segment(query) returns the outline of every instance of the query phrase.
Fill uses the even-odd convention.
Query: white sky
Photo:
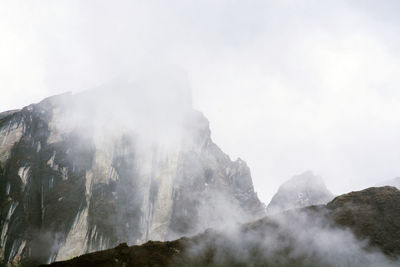
[[[324,178],[329,188],[337,194],[370,186],[380,181],[400,175],[400,54],[398,49],[400,45],[400,1],[322,1],[318,0],[248,1],[221,0],[217,1],[72,1],[0,1],[0,111],[22,107],[50,95],[67,91],[77,92],[103,83],[123,73],[135,73],[144,68],[166,64],[176,65],[187,71],[192,87],[194,105],[210,119],[213,140],[234,159],[241,156],[251,168],[256,190],[263,201],[268,202],[280,184],[292,176],[310,169]]]

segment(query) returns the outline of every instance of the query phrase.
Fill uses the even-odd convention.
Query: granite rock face
[[[314,205],[326,204],[328,202],[333,199],[333,195],[326,187],[321,177],[314,175],[312,172],[308,171],[304,173],[297,176],[295,176],[280,186],[277,193],[273,197],[267,208],[268,213],[275,213],[291,209],[304,207]]]
[[[0,114],[0,258],[3,264],[30,266],[68,259],[85,253],[113,247],[122,242],[127,242],[132,245],[144,243],[149,240],[168,240],[197,233],[209,227],[222,227],[225,223],[249,221],[264,214],[265,209],[254,191],[249,169],[243,160],[232,161],[212,142],[208,121],[201,113],[191,108],[189,93],[178,87],[159,97],[158,91],[140,84],[118,85],[111,90],[107,86],[76,95],[66,94],[49,98],[19,110]]]

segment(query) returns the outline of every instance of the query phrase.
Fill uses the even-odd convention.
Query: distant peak
[[[320,176],[316,175],[311,171],[306,171],[299,175],[294,176],[290,179],[282,184],[279,188],[277,193],[275,194],[267,208],[268,212],[272,213],[279,212],[285,210],[313,205],[325,204],[333,198],[333,194],[328,190],[323,180]]]

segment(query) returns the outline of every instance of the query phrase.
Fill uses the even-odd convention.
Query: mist
[[[399,5],[397,1],[339,1],[331,2],[286,0],[241,2],[221,1],[171,1],[164,3],[157,1],[115,1],[112,5],[106,1],[43,1],[32,3],[21,1],[2,1],[0,8],[0,31],[2,38],[0,45],[0,111],[20,108],[50,95],[71,91],[75,93],[100,86],[123,76],[142,77],[143,70],[156,69],[160,66],[174,65],[186,72],[188,83],[192,89],[193,106],[209,118],[214,141],[234,159],[240,157],[250,165],[256,190],[263,201],[267,203],[283,181],[306,170],[312,170],[324,178],[329,189],[338,194],[367,187],[399,175],[399,151],[392,148],[399,145],[399,96],[399,59],[398,15]]]
[[[368,240],[359,240],[349,229],[337,227],[324,217],[324,212],[304,209],[298,209],[268,217],[247,225],[226,228],[222,231],[214,231],[210,230],[202,236],[201,235],[190,245],[186,256],[196,264],[196,260],[202,263],[208,262],[208,266],[339,266],[397,266],[400,260],[387,257],[379,249],[368,247]]]
[[[357,239],[349,229],[335,227],[324,218],[297,211],[276,214],[251,224],[243,224],[265,216],[265,206],[271,199],[281,184],[294,175],[310,170],[323,178],[329,190],[336,195],[372,186],[400,175],[400,115],[400,54],[399,19],[400,3],[396,1],[295,1],[291,0],[273,1],[193,1],[120,0],[111,2],[103,0],[17,1],[0,2],[0,112],[28,107],[7,122],[1,130],[1,186],[6,193],[2,224],[1,247],[10,262],[32,248],[38,263],[67,259],[88,252],[110,248],[123,241],[131,245],[142,244],[149,240],[170,240],[198,234],[213,227],[211,238],[190,248],[190,257],[206,254],[209,245],[217,245],[212,264],[223,265],[227,257],[240,264],[257,264],[252,257],[256,254],[260,261],[287,264],[300,260],[309,265],[348,266],[395,266],[398,262],[367,246],[368,240]],[[31,221],[18,224],[19,218],[24,218],[28,207],[33,211]],[[35,200],[22,202],[20,191]],[[252,228],[261,225],[265,231],[261,234]]]
[[[150,240],[174,240],[183,236],[197,234],[208,228],[220,229],[227,226],[254,220],[264,215],[264,207],[255,194],[249,168],[243,160],[232,161],[210,138],[209,122],[200,111],[193,109],[191,88],[185,72],[175,66],[167,66],[154,69],[141,71],[142,76],[121,75],[110,81],[92,89],[76,93],[66,93],[46,98],[39,103],[26,107],[15,121],[2,122],[1,144],[13,144],[11,136],[25,135],[33,140],[27,141],[34,154],[26,159],[22,156],[18,163],[17,185],[11,186],[14,181],[5,175],[0,177],[8,196],[12,192],[19,192],[19,177],[24,177],[22,193],[29,194],[33,183],[39,183],[40,227],[28,225],[23,227],[33,228],[34,236],[28,243],[5,241],[12,233],[6,230],[31,204],[30,200],[20,209],[9,211],[2,237],[9,263],[28,246],[39,247],[42,253],[31,257],[39,263],[65,260],[86,253],[111,248],[123,242],[133,245],[142,244]],[[66,197],[63,192],[72,188],[67,194],[71,201],[62,202]],[[58,226],[52,222],[57,218],[63,221]],[[38,164],[44,169],[36,170]],[[20,232],[17,226],[12,231]],[[70,220],[64,220],[63,216],[68,216]],[[17,205],[21,200],[15,197]],[[7,146],[2,146],[6,152]]]

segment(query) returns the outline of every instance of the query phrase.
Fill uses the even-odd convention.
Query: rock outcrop
[[[357,192],[353,192],[337,197],[326,205],[315,206],[282,212],[278,215],[270,215],[254,222],[242,225],[239,229],[222,232],[209,230],[197,236],[190,238],[183,238],[169,242],[149,242],[140,246],[128,247],[125,243],[113,249],[89,254],[67,261],[50,264],[54,267],[73,266],[185,266],[356,266],[360,267],[369,266],[398,266],[400,253],[400,208],[398,204],[400,200],[400,191],[393,187],[382,187],[380,188],[370,188]]]
[[[321,177],[314,175],[312,172],[309,171],[293,177],[289,180],[282,184],[279,188],[277,193],[273,197],[267,208],[268,213],[275,213],[290,209],[306,207],[307,206],[325,204],[333,199],[333,195],[326,187]]]
[[[353,192],[346,194],[337,197],[326,205],[329,211],[329,218],[337,224],[352,229],[356,236],[360,238],[367,238],[369,245],[380,248],[386,254],[395,257],[400,257],[400,226],[400,207],[398,204],[400,200],[400,192],[397,188],[389,186],[383,187],[373,187],[357,192]]]
[[[66,260],[85,253],[113,247],[122,242],[140,244],[150,240],[170,240],[186,235],[191,235],[210,227],[222,227],[225,223],[248,221],[264,214],[264,207],[254,191],[249,169],[243,160],[232,161],[212,142],[208,121],[201,113],[191,108],[190,95],[184,88],[171,86],[172,81],[166,80],[160,85],[173,88],[165,92],[154,89],[159,84],[148,86],[146,82],[104,87],[76,95],[66,94],[49,98],[19,110],[0,114],[0,259],[5,264],[31,266],[61,260]]]

